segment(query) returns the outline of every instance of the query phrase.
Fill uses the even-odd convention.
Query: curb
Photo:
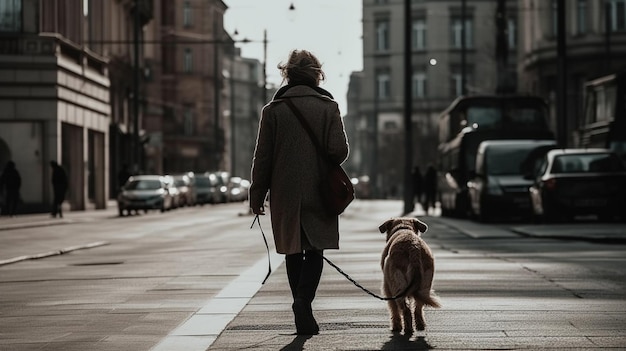
[[[0,260],[0,266],[11,264],[27,260],[31,260],[40,259],[53,256],[65,254],[74,251],[93,248],[108,245],[111,243],[104,241],[97,241],[99,242],[94,242],[83,245],[72,246],[65,248],[32,255],[25,255],[12,258],[4,260]]]

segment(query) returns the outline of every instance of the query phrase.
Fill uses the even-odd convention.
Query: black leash
[[[257,214],[253,220],[250,229],[252,229],[254,225],[255,221],[258,222],[258,225],[262,235],[266,248],[268,259],[268,272],[266,276],[262,282],[262,285],[265,284],[271,273],[271,264],[269,246],[265,235],[261,226],[259,215]]]
[[[368,294],[380,300],[386,301],[393,300],[400,298],[405,296],[411,286],[413,282],[407,285],[404,291],[397,295],[392,297],[386,297],[380,296],[376,294],[364,287],[356,281],[331,261],[322,254],[322,258],[330,265],[334,268],[342,275],[356,286]],[[268,272],[265,278],[262,283],[263,285],[269,277],[271,273],[271,267],[269,247],[267,240],[260,223],[259,215],[256,215],[254,219],[250,228],[251,230],[253,227],[255,222],[257,222],[263,238],[266,247],[268,258]]]
[[[377,295],[361,285],[331,261],[329,259],[322,255],[322,258],[342,275],[356,286],[368,294],[380,300],[386,301],[393,300],[400,298],[405,296],[412,284],[412,282],[408,284],[404,291],[399,294],[395,296],[389,297],[385,297]]]

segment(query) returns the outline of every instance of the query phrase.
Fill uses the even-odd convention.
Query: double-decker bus
[[[585,85],[585,93],[584,116],[579,126],[579,142],[581,147],[590,148],[597,147],[611,149],[620,155],[626,161],[626,72],[622,72],[605,76],[588,81]]]
[[[548,120],[548,108],[543,99],[534,96],[512,95],[499,96],[495,95],[487,96],[466,96],[457,98],[449,107],[440,114],[439,118],[438,173],[438,193],[443,215],[466,216],[470,209],[467,182],[475,172],[476,155],[479,144],[486,140],[519,139],[542,140],[554,140],[554,133],[549,129]]]

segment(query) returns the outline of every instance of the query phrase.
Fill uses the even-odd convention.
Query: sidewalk
[[[529,271],[520,263],[469,251],[460,252],[446,248],[450,240],[461,240],[464,233],[460,233],[445,219],[426,217],[430,232],[435,233],[428,241],[438,261],[434,287],[439,292],[443,305],[441,309],[425,309],[427,329],[412,336],[397,335],[389,331],[386,304],[362,292],[327,264],[313,306],[314,313],[320,326],[320,334],[315,336],[296,336],[291,307],[292,298],[289,289],[284,265],[280,266],[212,344],[209,350],[410,350],[528,349],[537,350],[556,348],[563,349],[597,349],[623,347],[625,340],[622,327],[626,320],[623,302],[618,299],[607,301],[584,300],[585,308],[580,307],[582,300],[563,287]],[[325,255],[361,284],[379,294],[382,277],[379,265],[384,239],[378,236],[372,218],[362,218],[360,223],[347,218],[341,221],[353,227],[342,231],[342,247],[340,251],[328,250]],[[482,239],[506,239],[510,236],[519,239],[518,235],[504,229],[495,228]]]

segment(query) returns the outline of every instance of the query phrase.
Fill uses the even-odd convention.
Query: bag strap
[[[304,128],[307,132],[309,136],[316,148],[319,154],[323,156],[329,162],[331,162],[330,157],[326,154],[322,148],[311,127],[305,119],[300,111],[291,100],[290,98],[284,98],[284,100],[296,116]]]

